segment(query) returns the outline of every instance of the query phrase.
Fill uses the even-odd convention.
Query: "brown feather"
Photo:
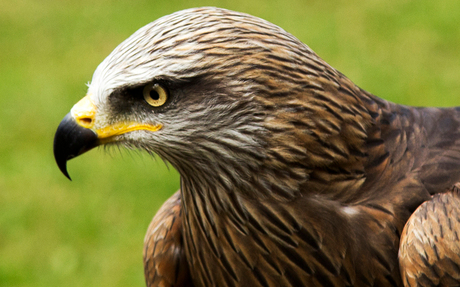
[[[399,256],[399,260],[402,278],[405,286],[460,286],[460,241],[459,237],[460,229],[460,182],[450,192],[434,195],[431,200],[425,202],[414,212],[406,224],[401,237]]]
[[[193,286],[190,280],[189,268],[186,262],[183,246],[182,237],[182,213],[180,196],[180,192],[178,191],[162,205],[149,226],[144,242],[144,269],[146,284],[149,287],[182,287]]]

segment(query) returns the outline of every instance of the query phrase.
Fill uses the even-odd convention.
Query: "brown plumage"
[[[181,190],[166,202],[154,218],[145,237],[144,259],[147,286],[402,286],[398,255],[401,234],[408,219],[420,220],[414,211],[424,202],[460,182],[460,108],[417,108],[393,104],[362,90],[316,55],[311,49],[277,26],[252,16],[217,8],[200,8],[181,11],[162,18],[142,28],[118,47],[96,70],[87,95],[60,124],[55,139],[55,157],[64,174],[67,160],[100,144],[121,144],[155,153],[173,165],[181,175]],[[456,248],[443,248],[445,256],[452,259]],[[443,214],[436,213],[440,225],[448,221]],[[435,260],[428,268],[442,268],[443,263]],[[402,251],[401,262],[409,262]],[[409,265],[402,270],[414,270]]]
[[[165,202],[152,221],[148,229],[145,240],[144,249],[144,266],[147,285],[152,286],[192,286],[190,275],[183,247],[183,241],[181,229],[182,225],[180,198],[180,193],[176,192],[172,197]]]
[[[406,286],[460,286],[460,182],[447,193],[433,195],[432,199],[425,202],[412,214],[403,231],[400,244],[399,257],[402,279]]]

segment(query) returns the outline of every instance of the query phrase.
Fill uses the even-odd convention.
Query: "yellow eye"
[[[149,104],[154,107],[158,107],[163,105],[166,101],[168,97],[167,92],[164,88],[157,83],[153,83],[145,86],[143,90],[143,94],[145,101]]]

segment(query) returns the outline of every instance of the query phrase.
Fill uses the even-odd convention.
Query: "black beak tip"
[[[53,147],[55,160],[61,172],[70,180],[71,179],[67,171],[67,161],[91,149],[97,145],[97,136],[95,132],[89,129],[79,126],[69,113],[64,118],[59,125],[55,134]]]
[[[67,166],[67,160],[59,161],[56,159],[56,162],[61,172],[71,181],[71,178],[69,174],[68,175]]]

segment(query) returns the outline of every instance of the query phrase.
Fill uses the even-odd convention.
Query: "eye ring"
[[[150,105],[154,107],[159,107],[163,105],[164,105],[167,100],[168,96],[168,94],[165,88],[163,88],[160,84],[156,83],[151,83],[147,85],[146,85],[143,90],[143,96],[146,102]]]

